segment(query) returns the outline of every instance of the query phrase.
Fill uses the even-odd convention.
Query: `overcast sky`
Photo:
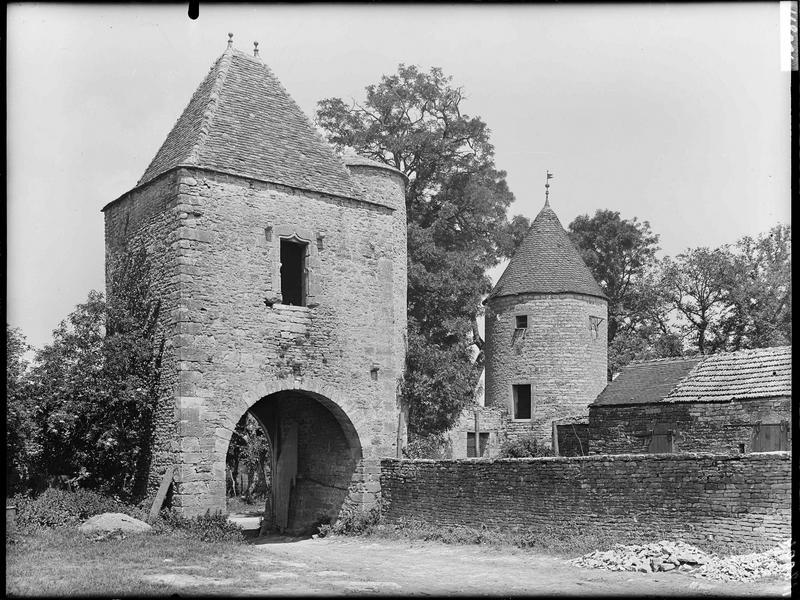
[[[700,245],[717,246],[789,221],[790,171],[789,73],[779,70],[778,3],[661,5],[333,6],[201,6],[198,21],[187,19],[186,6],[9,5],[7,23],[8,185],[8,323],[20,327],[32,345],[50,342],[52,329],[93,289],[104,289],[104,251],[102,206],[133,187],[233,32],[235,47],[249,52],[258,40],[260,53],[307,115],[313,116],[317,100],[328,97],[363,99],[363,87],[396,70],[398,63],[441,67],[465,92],[464,112],[481,117],[491,127],[497,166],[507,171],[509,186],[517,198],[510,211],[533,218],[542,206],[545,169],[552,171],[551,203],[565,227],[577,216],[603,208],[648,221],[661,238],[662,256]]]

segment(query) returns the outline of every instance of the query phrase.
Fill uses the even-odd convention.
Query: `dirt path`
[[[675,572],[652,574],[585,569],[565,564],[563,560],[510,549],[447,545],[437,543],[341,538],[327,538],[279,543],[261,543],[248,547],[241,557],[242,561],[252,566],[247,579],[214,576],[214,569],[193,569],[194,566],[166,565],[163,572],[145,574],[142,579],[192,593],[236,595],[453,595],[597,595],[606,594],[639,596],[696,595],[789,596],[789,581],[764,581],[753,583],[738,583],[710,581]]]

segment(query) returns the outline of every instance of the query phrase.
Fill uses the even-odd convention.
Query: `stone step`
[[[238,525],[246,531],[251,530],[256,530],[260,529],[262,516],[242,515],[237,515],[233,514],[228,516],[228,521]]]

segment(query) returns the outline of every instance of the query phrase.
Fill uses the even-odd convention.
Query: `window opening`
[[[489,433],[481,432],[479,442],[479,454],[476,450],[475,437],[475,432],[467,432],[467,457],[469,458],[485,456],[488,445]]]
[[[604,319],[599,317],[593,316],[589,316],[589,329],[593,339],[598,339],[599,335],[599,328]]]
[[[527,420],[531,419],[532,409],[531,388],[531,384],[521,384],[519,385],[513,385],[514,419],[521,420]]]
[[[515,317],[516,321],[516,329],[527,329],[528,325],[528,320],[527,315],[518,315]]]
[[[306,297],[305,257],[307,244],[280,239],[280,264],[282,304],[298,306],[305,306]]]

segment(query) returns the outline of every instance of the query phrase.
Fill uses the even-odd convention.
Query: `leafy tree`
[[[243,494],[248,502],[252,502],[254,496],[268,495],[270,484],[271,458],[269,441],[259,423],[251,413],[247,412],[236,425],[230,444],[227,456],[227,466],[230,478],[229,485],[231,495],[238,495]],[[248,487],[243,490],[238,490],[236,486],[239,472],[243,468],[248,474]]]
[[[20,330],[7,325],[7,381],[6,452],[7,473],[6,482],[11,494],[22,487],[27,480],[29,473],[29,460],[26,442],[30,435],[32,410],[27,393],[27,372],[29,366],[25,356],[29,346]]]
[[[628,334],[640,325],[640,315],[635,309],[635,305],[647,300],[641,294],[650,292],[641,285],[647,267],[655,258],[659,236],[652,232],[648,222],[639,222],[635,217],[631,220],[622,219],[617,211],[597,210],[594,216],[583,215],[576,217],[568,227],[569,236],[603,291],[608,297],[608,343],[612,344],[618,332],[625,329]]]
[[[483,365],[482,342],[475,320],[481,309],[480,299],[491,287],[485,271],[512,254],[527,229],[527,218],[516,217],[509,223],[506,210],[514,198],[506,183],[505,172],[496,169],[487,124],[462,112],[463,93],[438,67],[425,72],[416,67],[400,64],[396,74],[383,76],[378,84],[367,86],[365,102],[348,104],[336,97],[319,101],[316,120],[336,147],[351,147],[363,155],[401,170],[408,178],[406,201],[408,228],[408,299],[409,337],[406,377],[402,392],[409,411],[409,429],[414,434],[437,433],[450,427],[463,407],[470,402]]]
[[[663,284],[665,293],[676,310],[682,323],[681,327],[685,334],[685,339],[690,340],[700,354],[709,354],[726,347],[725,323],[730,317],[732,306],[732,292],[736,279],[736,271],[735,259],[726,245],[715,249],[703,247],[691,249],[678,255],[675,259],[667,258],[664,262]]]
[[[761,234],[755,239],[749,236],[742,237],[733,249],[735,275],[731,292],[732,310],[724,325],[729,350],[791,344],[792,313],[791,308],[791,225],[778,224],[765,234]]]
[[[104,333],[105,304],[102,294],[92,291],[85,303],[81,304],[54,330],[52,343],[37,351],[31,374],[31,394],[35,409],[34,418],[36,425],[35,440],[39,449],[36,464],[36,472],[39,477],[38,487],[43,487],[48,478],[63,475],[77,474],[81,468],[93,463],[94,444],[87,443],[92,422],[97,419],[97,412],[103,405],[102,358],[102,344]]]
[[[152,419],[158,393],[160,365],[160,349],[154,345],[154,332],[158,303],[149,299],[149,278],[142,251],[129,253],[113,272],[117,275],[109,281],[110,300],[107,304],[101,292],[91,291],[86,302],[77,306],[53,333],[53,342],[38,351],[31,373],[30,400],[35,407],[33,437],[39,449],[35,464],[41,488],[53,476],[70,475],[84,480],[84,485],[127,495],[141,495],[145,492],[152,435]]]
[[[404,388],[405,397],[410,399],[408,410],[409,428],[416,437],[424,437],[431,433],[435,436],[460,413],[471,398],[476,383],[471,377],[464,378],[465,365],[470,365],[469,348],[462,344],[445,346],[432,343],[415,328],[409,328],[407,366]]]
[[[627,313],[622,316],[621,323],[613,340],[609,343],[608,354],[609,378],[633,360],[648,360],[683,355],[683,336],[676,326],[674,316],[675,310],[663,282],[663,262],[655,261],[631,285],[625,303]]]

